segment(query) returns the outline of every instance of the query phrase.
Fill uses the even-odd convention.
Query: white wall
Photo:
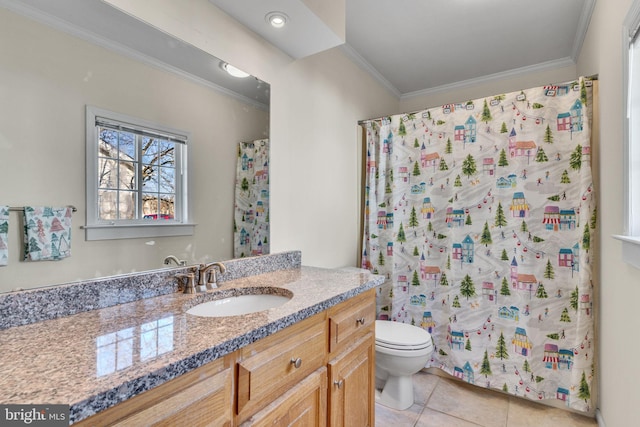
[[[578,72],[582,74],[599,73],[600,89],[600,148],[597,154],[599,160],[598,173],[600,245],[600,300],[599,307],[600,401],[599,405],[603,419],[607,427],[637,425],[638,406],[640,402],[640,365],[638,361],[640,342],[634,335],[640,330],[637,314],[640,297],[640,271],[621,261],[621,243],[610,236],[614,234],[621,234],[623,230],[623,116],[624,112],[622,88],[622,25],[632,0],[609,0],[597,2],[586,39],[578,63]]]
[[[58,262],[21,262],[22,221],[20,213],[11,211],[9,229],[9,266],[0,267],[0,292],[20,287],[24,288],[158,268],[166,255],[173,254],[192,263],[228,259],[233,256],[232,225],[237,142],[262,138],[268,135],[270,114],[173,74],[156,69],[16,15],[0,8],[0,203],[12,206],[74,204],[79,210],[74,214],[72,257]],[[191,187],[196,225],[195,236],[149,239],[134,239],[86,242],[81,228],[85,219],[85,104],[138,117],[191,133],[191,159],[195,172]],[[154,246],[145,244],[151,240],[156,241]]]

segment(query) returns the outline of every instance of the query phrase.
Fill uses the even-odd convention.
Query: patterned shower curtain
[[[413,324],[431,332],[436,349],[426,367],[436,367],[468,383],[536,400],[558,399],[574,410],[590,411],[594,372],[593,264],[592,237],[596,223],[596,208],[590,166],[590,128],[592,80],[582,78],[571,83],[540,87],[366,122],[366,187],[362,266],[387,277],[379,292],[377,302],[378,318]]]
[[[269,143],[268,139],[244,142],[238,144],[238,155],[236,173],[235,193],[234,238],[234,258],[269,254]]]

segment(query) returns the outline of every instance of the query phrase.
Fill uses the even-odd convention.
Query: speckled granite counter
[[[213,293],[189,295],[176,292],[22,326],[13,327],[0,331],[0,403],[71,404],[70,420],[75,422],[161,384],[343,301],[382,283],[383,278],[355,268],[333,270],[308,267],[301,267],[255,275],[228,281],[221,285],[221,292],[230,288],[277,287],[291,291],[294,298],[280,307],[257,313],[233,317],[211,318],[193,316],[185,313],[192,306],[211,299]]]

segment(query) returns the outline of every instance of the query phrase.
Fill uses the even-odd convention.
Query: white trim
[[[111,226],[107,225],[103,226],[86,226],[82,227],[85,231],[85,237],[86,241],[119,239],[132,238],[169,237],[174,236],[188,236],[193,235],[196,224],[179,224],[161,225],[151,224],[149,225],[127,225]]]
[[[593,10],[595,6],[596,0],[586,0],[580,18],[576,35],[573,46],[571,57],[575,63],[578,58],[579,57],[592,15]]]
[[[632,163],[632,155],[638,156],[638,149],[635,153],[631,146],[630,117],[631,107],[629,101],[630,77],[630,49],[635,40],[632,36],[640,26],[640,0],[634,0],[630,6],[622,26],[622,54],[623,64],[622,68],[623,74],[623,106],[624,110],[623,119],[623,162],[623,235],[613,235],[612,237],[622,242],[622,260],[640,270],[640,237],[632,234],[637,233],[637,227],[634,227],[631,213],[632,201],[631,185]]]
[[[345,54],[357,65],[372,76],[375,80],[383,86],[399,99],[402,95],[401,92],[390,82],[383,76],[365,59],[353,48],[347,43],[343,43],[340,47]]]
[[[598,427],[606,427],[605,424],[604,419],[601,412],[599,408],[597,408],[595,413],[595,417],[598,425]]]
[[[638,269],[640,269],[640,237],[635,237],[620,235],[612,235],[612,237],[622,242],[622,260],[625,262]]]
[[[520,76],[545,71],[562,68],[575,65],[575,61],[569,57],[559,59],[501,72],[475,78],[435,87],[423,90],[406,93],[401,96],[402,100],[418,96],[423,96],[455,90],[478,85],[480,84],[509,79]]]

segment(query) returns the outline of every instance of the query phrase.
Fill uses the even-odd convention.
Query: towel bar
[[[12,211],[24,211],[24,207],[9,207],[9,210]],[[71,208],[72,212],[77,212],[77,208],[76,207],[72,205],[68,205],[67,207]]]

